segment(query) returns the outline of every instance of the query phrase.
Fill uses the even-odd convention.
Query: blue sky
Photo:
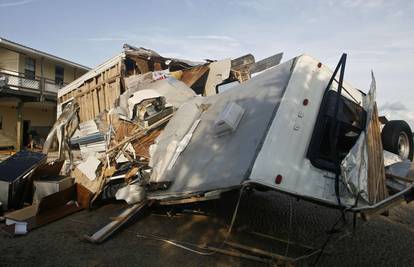
[[[284,60],[306,52],[334,67],[343,51],[348,53],[348,62],[345,77],[348,82],[366,92],[370,82],[370,70],[374,70],[377,80],[377,96],[381,112],[393,118],[403,118],[409,120],[414,129],[414,1],[405,0],[349,0],[279,1],[255,0],[201,1],[194,0],[174,1],[161,0],[155,1],[89,1],[73,0],[69,1],[47,0],[0,0],[0,36],[92,67],[121,51],[123,43],[150,48],[165,56],[172,56],[196,60],[208,58],[218,59],[252,53],[259,59],[281,51],[285,53]]]

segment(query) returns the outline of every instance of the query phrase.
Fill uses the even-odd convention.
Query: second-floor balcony
[[[59,83],[54,80],[49,79],[44,77],[37,76],[33,77],[28,77],[23,73],[2,69],[0,67],[0,84],[1,84],[8,89],[18,91],[29,93],[37,95],[50,95],[56,98],[57,93],[59,89],[67,84]]]

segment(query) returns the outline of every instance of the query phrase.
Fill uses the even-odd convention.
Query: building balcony
[[[58,84],[53,80],[43,77],[37,76],[33,78],[29,78],[23,73],[2,69],[0,69],[0,90],[7,94],[17,95],[21,95],[34,97],[40,99],[45,99],[56,100],[58,90],[67,84]]]

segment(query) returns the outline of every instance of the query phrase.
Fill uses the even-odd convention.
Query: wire
[[[186,250],[200,255],[209,256],[214,254],[217,252],[204,252],[196,250],[180,244],[178,243],[187,243],[187,244],[195,247],[199,247],[198,245],[189,243],[187,242],[178,241],[167,239],[162,238],[154,235],[148,236],[140,234],[137,234],[137,237],[151,239],[164,242],[171,245],[181,248]]]

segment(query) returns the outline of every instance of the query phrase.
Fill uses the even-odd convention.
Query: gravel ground
[[[220,247],[221,242],[225,237],[237,197],[236,193],[225,196],[219,200],[191,206],[152,208],[139,216],[130,224],[101,245],[90,244],[84,241],[83,235],[93,233],[108,222],[110,217],[117,216],[126,205],[119,203],[111,203],[93,211],[82,211],[35,230],[25,236],[12,238],[3,233],[0,237],[0,266],[145,266],[266,266],[262,263],[217,254],[204,256],[155,240],[141,238],[136,235],[155,235],[171,239],[200,244],[208,243]],[[287,248],[286,243],[267,238],[260,237],[252,232],[265,233],[270,236],[313,247],[318,249],[324,243],[332,226],[340,215],[338,211],[302,201],[273,192],[253,192],[243,196],[234,228],[229,240],[252,246],[295,258],[313,251],[291,243]],[[414,258],[414,204],[401,206],[391,209],[389,217],[378,217],[367,222],[358,221],[356,230],[352,232],[352,226],[348,226],[344,231],[332,235],[331,241],[315,266],[413,266]],[[303,266],[312,266],[316,257],[314,256],[298,263]],[[185,210],[197,210],[200,214],[188,214]]]

